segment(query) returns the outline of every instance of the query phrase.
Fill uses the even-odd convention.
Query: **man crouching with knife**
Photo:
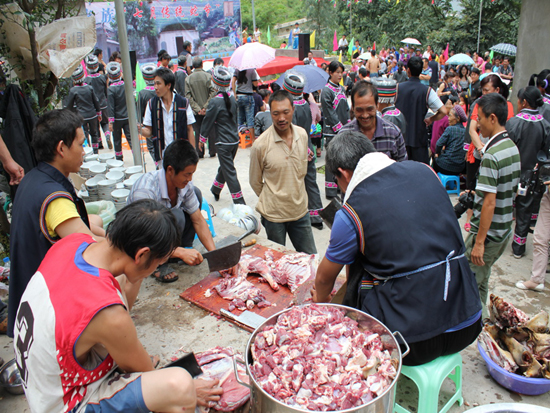
[[[326,254],[318,268],[313,295],[313,302],[329,302],[334,283],[343,266],[348,265],[347,288],[343,304],[364,311],[381,321],[392,331],[400,331],[410,347],[410,353],[402,361],[407,365],[424,364],[438,357],[459,352],[475,340],[481,329],[481,304],[475,278],[464,255],[465,247],[454,211],[446,191],[433,170],[426,165],[414,161],[395,162],[385,154],[376,152],[373,144],[359,132],[347,131],[337,135],[328,146],[326,164],[337,180],[338,187],[345,193],[344,206],[336,213]]]
[[[127,300],[124,294],[124,273],[129,282],[135,283],[147,277],[155,267],[165,262],[179,244],[181,236],[176,225],[174,216],[170,210],[153,200],[139,200],[123,208],[107,229],[105,240],[97,242],[88,234],[72,234],[55,243],[50,249],[23,294],[16,318],[14,344],[17,362],[30,408],[32,412],[156,412],[193,412],[197,404],[205,406],[218,400],[223,392],[216,381],[193,380],[185,369],[174,367],[155,371],[150,357],[138,339],[136,329],[129,313],[134,300]]]

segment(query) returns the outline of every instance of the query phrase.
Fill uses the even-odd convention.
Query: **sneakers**
[[[538,285],[534,288],[529,288],[521,281],[520,281],[516,283],[516,287],[522,290],[530,290],[534,291],[541,292],[544,290],[544,283],[542,283]]]
[[[523,256],[523,254],[516,254],[514,253],[512,254],[515,259],[521,259]]]

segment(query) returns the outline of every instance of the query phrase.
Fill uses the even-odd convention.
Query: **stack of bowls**
[[[123,180],[125,175],[124,172],[118,171],[111,171],[107,172],[105,176],[107,178],[105,179],[111,180],[116,182],[114,183],[122,183]]]
[[[101,163],[105,163],[109,160],[111,160],[115,159],[115,157],[114,153],[103,153],[99,155],[99,160]]]
[[[116,182],[111,180],[105,179],[98,182],[98,191],[99,199],[101,200],[105,200],[110,201],[112,200],[111,195],[112,191],[115,190],[116,186]]]
[[[88,179],[85,184],[89,195],[87,201],[92,202],[98,201],[99,199],[98,186],[99,181],[103,180],[102,179],[101,177],[94,177],[89,179]]]
[[[91,166],[89,167],[90,175],[92,177],[102,174],[103,176],[107,172],[107,168],[105,164],[98,163]]]
[[[99,155],[91,153],[92,154],[86,155],[84,157],[84,162],[99,161]]]
[[[89,162],[85,162],[81,165],[80,170],[80,176],[86,179],[93,177],[89,169],[92,166],[100,163],[97,161],[91,161]]]
[[[131,190],[132,187],[135,182],[135,180],[133,179],[127,179],[123,181],[124,188]]]
[[[125,207],[126,206],[127,198],[130,192],[130,190],[126,189],[117,189],[113,191],[111,195],[116,209],[118,211]]]
[[[111,170],[114,168],[119,168],[124,167],[124,163],[122,160],[110,159],[106,161],[106,162],[108,169]]]
[[[143,173],[143,167],[139,165],[135,166],[132,166],[127,168],[125,172],[126,176],[126,178],[130,178],[132,175],[140,173]]]

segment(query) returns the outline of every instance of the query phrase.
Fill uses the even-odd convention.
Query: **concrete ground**
[[[226,321],[217,319],[201,309],[181,299],[179,294],[203,278],[208,274],[208,265],[204,263],[196,267],[174,266],[179,275],[179,280],[170,284],[160,284],[150,277],[144,280],[137,302],[132,312],[140,339],[150,354],[159,354],[162,365],[168,362],[172,356],[183,350],[203,351],[216,345],[231,346],[244,353],[250,334]],[[539,396],[525,396],[510,392],[492,380],[474,343],[462,352],[463,364],[463,395],[465,403],[461,407],[456,404],[448,411],[461,412],[477,406],[492,403],[526,403],[541,406],[550,406],[550,393]],[[528,279],[532,261],[532,241],[529,235],[527,254],[520,260],[514,259],[509,248],[494,267],[490,283],[490,291],[515,304],[530,315],[534,315],[542,309],[549,310],[550,298],[549,289],[541,293],[519,290],[514,286],[516,281]],[[227,189],[222,190],[220,201],[216,202],[209,189],[218,167],[218,159],[206,158],[200,161],[193,181],[201,190],[206,200],[213,205],[216,211],[231,205],[231,199]],[[249,148],[239,150],[235,162],[245,199],[249,206],[256,206],[257,198],[248,183]],[[411,411],[416,411],[417,389],[406,377],[399,380],[396,400]],[[13,396],[0,389],[0,412],[30,412],[24,396]],[[215,217],[214,223],[219,239],[229,234],[240,235],[242,230]],[[322,230],[313,229],[317,249],[322,257],[329,241],[330,232],[326,227]],[[13,358],[13,341],[5,336],[0,336],[0,356],[6,360]],[[444,384],[440,397],[440,407],[450,396],[453,386],[448,379]],[[255,236],[260,244],[270,247],[277,247],[265,238],[263,229],[259,236]],[[125,151],[125,162],[129,167],[133,161],[129,151]],[[318,173],[318,183],[323,194],[324,176]],[[153,170],[150,156],[146,155],[149,171]],[[450,201],[456,204],[456,195],[450,195]],[[324,165],[324,160],[322,156],[318,161],[318,165]],[[287,248],[293,248],[288,241]]]

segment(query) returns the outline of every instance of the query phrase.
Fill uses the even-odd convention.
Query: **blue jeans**
[[[314,255],[317,252],[311,227],[311,223],[309,214],[306,214],[305,216],[295,221],[277,223],[269,221],[262,216],[261,222],[265,229],[269,240],[275,242],[284,246],[286,243],[286,237],[287,233],[296,251]]]
[[[252,95],[239,95],[237,92],[238,110],[238,119],[239,129],[244,127],[249,128],[254,128],[254,99]]]

